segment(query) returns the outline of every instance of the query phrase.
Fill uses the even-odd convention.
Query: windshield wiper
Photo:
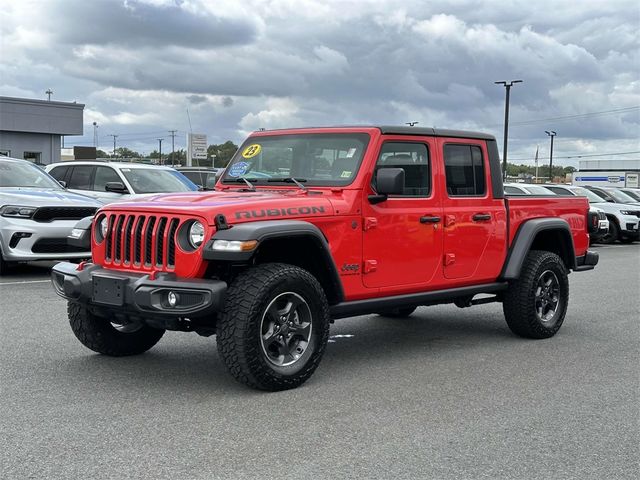
[[[238,177],[240,178],[230,179],[226,179],[222,181],[225,182],[229,182],[229,181],[237,183],[244,183],[249,187],[250,191],[256,191],[255,186],[250,182],[252,181],[256,181],[256,179],[251,179],[251,180],[244,177]]]
[[[297,179],[293,177],[285,177],[281,178],[270,178],[266,181],[271,182],[276,182],[293,183],[297,186],[302,190],[306,192],[308,188],[301,182],[307,182],[307,180],[305,179]]]

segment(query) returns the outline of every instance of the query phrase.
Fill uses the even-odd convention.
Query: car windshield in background
[[[157,168],[122,168],[121,171],[131,185],[135,194],[154,193],[184,192],[197,190],[197,186],[191,182],[185,177],[178,172]]]
[[[588,198],[589,203],[604,203],[605,200],[591,191],[585,188],[581,187],[571,187],[570,190],[579,196],[584,196]]]
[[[627,194],[619,190],[613,189],[609,189],[605,191],[610,195],[610,196],[614,198],[617,203],[621,203],[626,204],[631,203],[635,203],[637,202],[634,198]]]
[[[245,142],[234,156],[223,176],[223,183],[242,182],[242,178],[249,180],[253,183],[272,182],[291,182],[291,178],[312,185],[338,186],[350,184],[355,177],[369,140],[369,134],[355,134],[301,134],[270,136],[259,136],[250,138]]]
[[[554,193],[544,187],[536,185],[532,185],[529,184],[522,186],[533,195],[554,195]]]
[[[32,188],[45,189],[62,190],[62,186],[46,173],[42,170],[33,164],[25,162],[4,161],[0,160],[0,187],[9,188]]]
[[[640,202],[640,192],[637,192],[628,190],[624,190],[624,193],[635,199],[636,202]]]

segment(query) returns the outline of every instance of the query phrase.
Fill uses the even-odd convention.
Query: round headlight
[[[205,234],[205,230],[203,225],[200,222],[196,221],[192,223],[189,229],[189,233],[188,237],[192,247],[197,248],[203,243]]]
[[[108,220],[106,216],[101,219],[99,226],[102,237],[102,238],[106,238],[108,230]]]

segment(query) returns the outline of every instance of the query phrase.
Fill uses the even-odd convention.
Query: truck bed
[[[588,247],[588,236],[583,235],[587,228],[587,216],[589,209],[589,204],[586,197],[552,196],[520,196],[506,197],[505,202],[508,214],[508,245],[511,246],[521,224],[525,221],[530,219],[555,217],[563,219],[568,223],[571,230],[576,256],[584,255]]]

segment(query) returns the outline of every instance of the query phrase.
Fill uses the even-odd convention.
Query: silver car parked
[[[90,257],[90,251],[67,244],[67,237],[80,219],[94,214],[101,204],[92,198],[66,191],[58,182],[31,162],[0,156],[0,276],[5,272],[9,263],[37,260],[48,260],[69,259]]]

